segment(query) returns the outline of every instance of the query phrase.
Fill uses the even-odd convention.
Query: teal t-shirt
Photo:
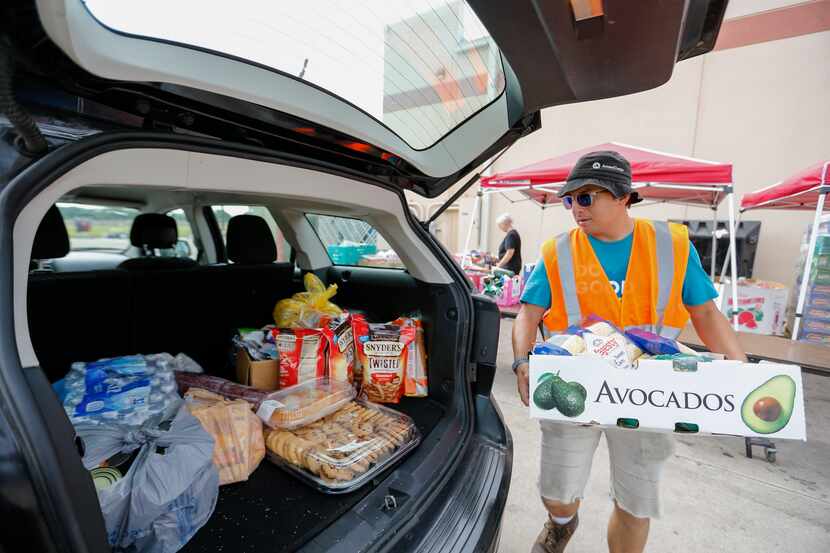
[[[619,241],[606,242],[589,236],[589,240],[597,257],[618,297],[622,297],[633,243],[633,232]],[[682,297],[684,305],[693,306],[700,305],[717,297],[717,293],[708,275],[704,270],[694,245],[690,243],[689,254],[686,273],[682,291]],[[540,258],[525,285],[520,302],[541,306],[546,309],[550,307],[551,301],[550,287],[544,262]]]

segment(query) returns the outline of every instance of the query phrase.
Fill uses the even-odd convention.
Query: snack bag
[[[363,379],[362,388],[368,400],[377,403],[398,403],[405,392],[404,377],[408,360],[409,344],[416,339],[416,328],[411,325],[400,325],[392,323],[382,324],[367,323],[361,316],[356,328],[355,340],[357,351],[363,370]]]
[[[650,354],[655,355],[676,354],[680,352],[676,341],[658,335],[641,329],[631,329],[625,333],[627,338],[644,351]]]
[[[428,394],[428,380],[426,366],[426,350],[424,340],[424,334],[422,322],[419,318],[411,317],[413,318],[399,318],[391,324],[409,325],[415,329],[415,339],[409,343],[408,347],[406,368],[404,378],[404,392],[407,397],[426,397]]]
[[[331,379],[350,383],[354,382],[355,350],[351,317],[347,312],[338,317],[324,316],[320,321],[323,337],[326,341],[328,374]]]
[[[279,355],[280,389],[314,379],[324,377],[326,373],[326,364],[325,359],[326,341],[323,336],[323,331],[319,329],[291,328],[274,328],[272,332]]]
[[[582,336],[586,344],[586,354],[601,358],[607,361],[616,368],[629,369],[635,368],[635,361],[643,354],[642,350],[626,338],[620,330],[606,321],[594,316],[589,316],[582,323],[584,330]]]
[[[307,291],[294,294],[291,298],[281,300],[276,304],[273,314],[276,326],[280,328],[319,328],[321,317],[326,316],[336,317],[342,314],[342,310],[330,301],[337,291],[337,285],[333,284],[326,288],[320,279],[312,273],[307,273],[304,277],[304,285]]]
[[[219,484],[223,485],[246,480],[264,458],[265,448],[261,420],[252,412],[250,404],[242,400],[229,401],[217,394],[198,388],[191,388],[185,396],[186,404],[190,413],[199,420],[202,426],[214,439],[213,462],[219,472]]]
[[[355,383],[359,385],[364,381],[364,368],[367,364],[365,352],[360,337],[368,336],[368,322],[363,314],[356,313],[351,316],[351,322],[354,345],[354,363],[353,374]]]

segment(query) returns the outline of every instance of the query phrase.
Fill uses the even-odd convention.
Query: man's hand
[[[518,392],[522,402],[525,406],[529,406],[529,367],[528,363],[523,363],[516,369]]]

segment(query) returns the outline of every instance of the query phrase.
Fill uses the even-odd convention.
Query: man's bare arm
[[[512,338],[514,358],[526,356],[533,346],[537,338],[538,328],[546,309],[532,304],[523,304],[513,324]],[[516,369],[518,393],[525,406],[529,405],[529,385],[528,364],[523,364]]]
[[[738,360],[746,362],[747,358],[729,321],[717,307],[713,300],[697,306],[685,306],[690,314],[692,323],[698,335],[704,344],[710,351],[723,354],[729,359]]]
[[[502,268],[512,259],[515,252],[515,248],[511,248],[505,251],[505,255],[497,262],[497,267]]]

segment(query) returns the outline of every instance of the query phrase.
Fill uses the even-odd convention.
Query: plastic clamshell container
[[[304,382],[269,394],[263,399],[258,408],[257,414],[267,426],[276,429],[293,430],[318,420],[336,411],[354,399],[356,395],[355,388],[349,383],[324,377]]]
[[[420,443],[421,435],[411,418],[406,415],[379,405],[359,400],[350,403],[335,413],[302,428],[293,431],[273,430],[266,437],[267,459],[323,493],[332,494],[348,493],[360,488],[381,472],[397,462]]]

